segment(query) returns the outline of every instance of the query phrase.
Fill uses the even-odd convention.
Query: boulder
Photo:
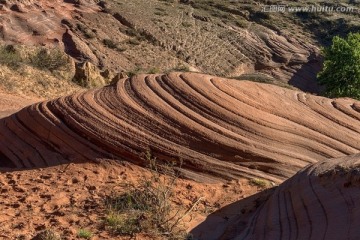
[[[98,68],[90,62],[86,61],[87,62],[80,63],[76,63],[75,66],[75,75],[73,79],[73,81],[83,87],[88,87],[86,88],[94,87],[98,87],[106,85],[106,81],[105,80],[101,74]]]

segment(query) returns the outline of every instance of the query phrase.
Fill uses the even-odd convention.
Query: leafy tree
[[[324,67],[322,71],[318,75],[319,83],[326,86],[326,95],[330,97],[350,97],[360,100],[360,33],[350,33],[345,39],[337,36],[333,38],[331,46],[322,50],[325,58]]]

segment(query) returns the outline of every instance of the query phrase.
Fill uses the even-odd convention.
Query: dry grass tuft
[[[183,209],[179,207],[175,207],[170,198],[174,193],[174,189],[179,175],[175,170],[174,164],[168,164],[159,168],[156,162],[156,158],[151,157],[150,152],[146,152],[145,158],[149,163],[149,167],[151,171],[150,176],[146,175],[141,176],[141,179],[138,185],[130,184],[126,184],[125,189],[125,193],[119,196],[115,196],[107,200],[107,206],[108,212],[105,219],[105,225],[114,235],[124,235],[133,237],[138,233],[146,234],[154,238],[159,237],[164,237],[167,239],[184,239],[188,238],[184,225],[183,219],[187,216],[200,201],[201,199],[197,200],[189,209]],[[169,178],[162,176],[165,171]]]

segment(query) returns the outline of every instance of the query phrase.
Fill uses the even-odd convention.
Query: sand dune
[[[183,161],[182,172],[186,177],[202,181],[209,181],[247,177],[257,177],[280,183],[305,166],[323,159],[344,156],[359,152],[360,146],[360,103],[350,99],[340,99],[332,100],[266,84],[226,79],[193,73],[172,73],[167,75],[142,75],[120,80],[118,84],[32,105],[9,117],[0,120],[0,166],[15,169],[41,167],[73,162],[98,161],[102,159],[127,160],[140,165],[146,164],[141,155],[149,149],[160,161]]]

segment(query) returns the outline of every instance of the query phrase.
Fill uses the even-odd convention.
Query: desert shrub
[[[257,82],[261,83],[265,83],[272,84],[277,86],[286,88],[290,89],[294,89],[291,85],[275,79],[274,78],[264,74],[258,73],[254,73],[250,74],[243,74],[237,77],[234,77],[234,79],[241,80],[245,80]]]
[[[265,12],[253,11],[254,10],[250,11],[250,19],[256,22],[263,22],[265,20],[270,20],[271,18],[270,14]]]
[[[128,42],[129,44],[134,45],[140,45],[140,41],[136,39],[129,39]]]
[[[91,39],[96,37],[96,33],[95,35],[96,29],[90,30],[92,29],[89,29],[86,25],[79,23],[76,25],[78,30],[79,30],[83,33],[86,38]]]
[[[165,9],[160,7],[156,7],[155,9],[161,12],[166,12],[166,10]]]
[[[137,66],[136,68],[132,70],[127,72],[126,74],[130,77],[132,77],[138,74],[143,73],[143,69],[141,67]]]
[[[61,238],[59,234],[54,231],[50,229],[46,229],[48,230],[45,230],[35,236],[32,240],[61,240]]]
[[[117,46],[116,51],[121,52],[123,52],[127,50],[128,49],[124,46]]]
[[[249,183],[252,185],[257,186],[261,188],[267,188],[271,185],[270,184],[267,180],[255,178],[251,179],[250,178]]]
[[[105,39],[104,38],[103,43],[106,47],[113,49],[116,49],[118,45],[117,43],[110,39]]]
[[[156,15],[161,16],[168,16],[168,13],[166,12],[161,11],[157,11],[153,13]]]
[[[138,42],[134,45],[138,45],[139,41],[143,41],[147,40],[153,43],[154,39],[151,34],[150,34],[143,30],[138,30],[131,28],[129,28],[125,30],[121,30],[122,32],[131,37],[133,37],[134,38],[127,41],[129,42],[133,41]],[[155,20],[158,21],[163,21],[161,20]]]
[[[154,68],[149,69],[148,73],[151,74],[156,74],[160,72],[160,70],[159,69],[154,67]]]
[[[1,46],[0,49],[0,65],[5,65],[11,68],[18,68],[21,64],[22,60],[23,61],[21,56],[18,50],[12,45],[7,45],[5,46]]]
[[[80,229],[78,232],[78,237],[81,238],[86,239],[90,239],[92,236],[92,232],[88,230],[84,229]]]
[[[177,66],[165,72],[188,72],[190,71],[189,67],[181,64]]]
[[[302,19],[316,19],[318,18],[317,14],[318,16],[318,13],[312,12],[298,12],[294,13],[297,14],[295,15]]]
[[[139,36],[139,32],[132,28],[129,28],[125,30],[124,33],[128,35],[128,36],[137,37]]]
[[[235,79],[242,80],[247,80],[256,82],[267,83],[273,83],[275,79],[274,79],[271,77],[264,74],[259,73],[255,73],[253,74],[243,74],[237,77],[235,77]]]
[[[324,57],[324,63],[323,70],[318,75],[318,80],[320,84],[325,85],[326,89],[325,94],[329,97],[351,97],[356,99],[360,99],[360,33],[355,34],[351,33],[345,39],[337,36],[333,38],[331,46],[322,50]]]
[[[182,25],[183,26],[187,28],[192,26],[192,24],[188,22],[183,22]]]
[[[245,20],[241,19],[238,19],[234,21],[235,25],[242,28],[247,28],[249,26],[249,22]]]
[[[134,185],[129,183],[125,185],[125,193],[118,196],[114,196],[107,199],[106,204],[108,211],[105,220],[105,225],[108,230],[117,235],[122,235],[133,236],[137,233],[145,233],[152,236],[163,236],[169,239],[184,239],[186,235],[185,229],[183,225],[183,220],[192,210],[196,206],[200,200],[197,201],[188,209],[175,208],[169,198],[174,195],[174,189],[179,175],[174,164],[170,164],[162,165],[161,169],[157,164],[156,159],[152,157],[148,150],[144,158],[149,164],[150,176],[145,174],[141,176],[139,184]],[[162,173],[166,173],[167,177],[162,176]]]
[[[95,38],[96,36],[95,32],[89,30],[83,33],[86,38],[91,39]]]
[[[66,67],[69,63],[69,58],[65,53],[58,49],[43,49],[45,48],[38,50],[34,55],[30,56],[30,65],[39,69],[52,71],[60,69]]]

